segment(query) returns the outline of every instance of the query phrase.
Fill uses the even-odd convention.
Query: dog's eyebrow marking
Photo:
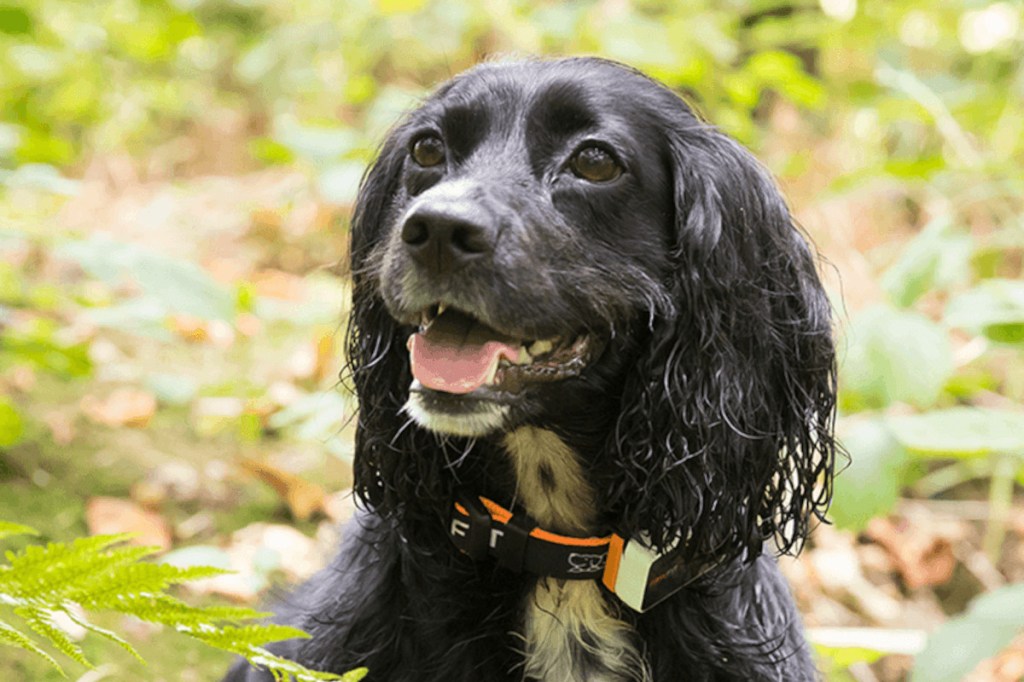
[[[457,158],[463,158],[469,155],[476,146],[488,135],[491,125],[491,117],[489,109],[482,101],[471,101],[447,106],[442,115],[442,129],[450,149],[456,154]]]
[[[527,135],[553,135],[561,137],[567,137],[599,125],[599,119],[594,108],[589,105],[589,93],[577,83],[570,81],[556,81],[540,92],[536,97],[528,115],[527,128]]]

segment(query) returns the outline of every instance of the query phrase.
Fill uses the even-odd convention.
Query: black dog
[[[312,633],[312,639],[283,646],[280,652],[312,667],[339,672],[366,665],[373,681],[809,680],[817,677],[790,594],[769,553],[796,550],[828,504],[835,449],[833,438],[835,371],[829,307],[810,251],[767,173],[739,145],[700,119],[670,90],[630,68],[595,58],[482,65],[445,84],[393,131],[363,183],[352,225],[354,300],[347,351],[360,403],[355,462],[356,491],[364,509],[347,530],[339,558],[298,593],[286,618]],[[239,663],[228,680],[270,680],[270,676]]]

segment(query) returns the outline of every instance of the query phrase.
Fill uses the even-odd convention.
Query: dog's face
[[[391,139],[400,165],[396,192],[374,256],[379,288],[390,314],[409,330],[408,347],[413,378],[406,410],[421,426],[440,432],[476,437],[540,417],[548,405],[561,404],[586,384],[623,370],[620,351],[634,320],[655,316],[666,297],[659,284],[665,275],[673,232],[674,194],[660,91],[644,77],[595,61],[584,72],[543,62],[478,69],[455,80],[413,113]]]
[[[625,66],[596,58],[481,65],[446,83],[391,133],[360,189],[352,226],[353,306],[348,339],[349,364],[361,405],[354,466],[358,493],[378,510],[429,526],[450,503],[454,487],[472,478],[481,486],[501,485],[504,474],[486,469],[498,458],[462,456],[494,446],[487,436],[525,424],[547,427],[583,456],[606,518],[629,536],[647,532],[655,544],[687,536],[694,556],[756,556],[764,539],[774,534],[783,549],[798,545],[811,518],[826,508],[834,453],[835,370],[829,305],[816,273],[814,258],[771,178],[744,148],[702,120],[669,89]]]

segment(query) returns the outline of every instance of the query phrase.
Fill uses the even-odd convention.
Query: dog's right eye
[[[610,153],[595,145],[589,145],[579,150],[570,161],[570,166],[574,174],[588,181],[596,183],[608,182],[617,178],[621,175],[622,169]]]
[[[415,140],[410,151],[414,161],[421,167],[432,167],[441,164],[445,159],[445,149],[443,141],[438,137],[434,135],[427,135]]]

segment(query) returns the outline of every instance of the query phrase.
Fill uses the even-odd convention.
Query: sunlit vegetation
[[[713,122],[751,148],[775,174],[819,252],[835,305],[840,346],[840,432],[852,461],[836,482],[831,526],[821,527],[799,560],[782,560],[830,680],[1016,680],[1024,671],[1024,555],[1024,38],[1024,8],[1020,3],[907,0],[530,2],[523,1],[333,0],[0,0],[0,519],[38,528],[41,541],[74,546],[76,536],[132,531],[178,566],[208,565],[240,571],[183,592],[184,604],[217,596],[255,603],[273,581],[298,581],[321,564],[333,541],[333,522],[347,517],[353,400],[336,378],[343,361],[338,335],[348,303],[345,230],[360,176],[387,128],[434,84],[482,59],[512,55],[595,54],[631,63],[677,89]],[[58,636],[48,653],[70,672],[83,669],[76,651],[113,679],[213,680],[231,656],[166,641],[176,635],[106,614],[94,626],[118,632],[149,666],[99,637]],[[45,658],[4,646],[0,679],[61,679]],[[24,551],[32,540],[13,537],[3,548]]]

